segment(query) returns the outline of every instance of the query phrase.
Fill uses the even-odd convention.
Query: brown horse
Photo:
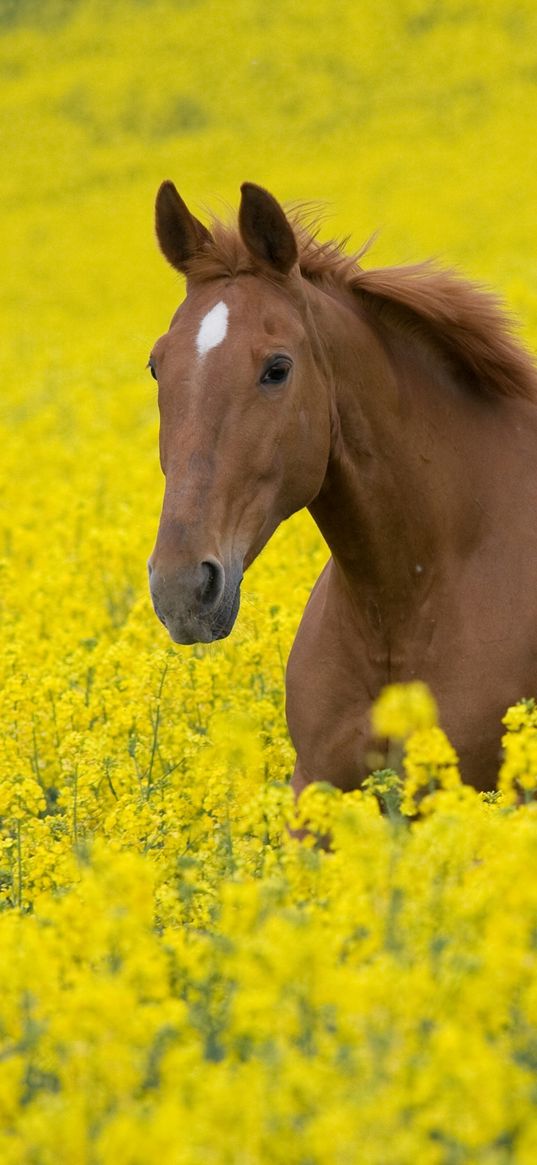
[[[159,384],[161,462],[166,479],[162,516],[149,570],[154,608],[176,643],[208,642],[228,635],[238,612],[241,577],[282,520],[307,506],[330,548],[331,558],[312,591],[290,657],[287,676],[287,719],[298,759],[293,784],[297,793],[312,779],[325,779],[346,790],[360,785],[371,744],[370,705],[385,683],[422,678],[436,695],[443,725],[460,754],[463,777],[480,789],[494,786],[499,755],[500,719],[508,704],[535,692],[537,673],[537,373],[494,298],[454,274],[429,265],[365,271],[335,244],[320,244],[298,221],[291,223],[273,197],[255,184],[243,185],[238,230],[215,223],[211,232],[190,213],[171,182],[162,184],[156,200],[156,230],[163,254],[187,279],[187,297],[151,353],[150,367]]]

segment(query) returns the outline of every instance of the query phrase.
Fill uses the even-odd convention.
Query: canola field
[[[405,262],[436,255],[497,287],[522,319],[525,340],[537,348],[536,210],[537,10],[532,0],[333,0],[116,0],[0,0],[2,273],[1,312],[0,669],[0,1162],[7,1165],[534,1165],[537,1159],[537,713],[532,694],[508,714],[499,789],[484,797],[461,785],[454,756],[425,691],[387,691],[376,708],[378,723],[406,753],[400,771],[375,774],[361,791],[344,796],[322,784],[307,791],[298,812],[312,832],[300,843],[286,829],[297,817],[288,783],[294,765],[283,710],[285,660],[308,593],[327,553],[307,513],[286,523],[247,574],[238,624],[230,640],[207,647],[174,648],[152,612],[145,577],[162,498],[154,385],[145,366],[153,340],[165,329],[184,287],[157,253],[151,211],[157,185],[169,176],[198,215],[236,205],[241,180],[259,181],[283,200],[318,200],[324,207],[326,235],[352,233],[355,247],[378,228],[372,262]],[[313,843],[331,830],[330,853]]]

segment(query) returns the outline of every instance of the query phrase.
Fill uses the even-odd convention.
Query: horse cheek
[[[298,455],[294,460],[295,488],[300,498],[295,508],[305,507],[316,497],[322,485],[326,473],[329,451],[329,426],[322,425],[322,419],[301,408],[298,417],[298,435],[296,443]]]

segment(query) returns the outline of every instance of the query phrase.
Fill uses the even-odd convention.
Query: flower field
[[[145,366],[153,341],[166,327],[184,288],[159,255],[153,238],[152,206],[158,183],[170,176],[194,211],[226,213],[244,178],[264,184],[281,200],[319,200],[326,210],[325,235],[352,233],[355,246],[379,228],[373,262],[415,261],[434,254],[497,287],[522,320],[525,340],[537,348],[536,210],[537,10],[532,1],[334,0],[272,0],[0,0],[3,252],[1,285],[0,696],[0,1162],[11,1165],[533,1165],[537,1160],[537,717],[533,691],[505,717],[505,749],[496,791],[483,797],[461,784],[454,752],[438,726],[434,705],[420,686],[386,691],[375,708],[379,731],[392,737],[396,770],[373,774],[362,790],[344,796],[323,783],[308,790],[296,810],[288,784],[294,761],[284,719],[284,664],[307,596],[327,553],[307,513],[283,525],[245,577],[241,613],[230,640],[192,648],[173,647],[152,612],[145,575],[162,501],[154,385]],[[308,821],[310,833],[301,843],[286,828]],[[330,852],[314,844],[330,832]]]

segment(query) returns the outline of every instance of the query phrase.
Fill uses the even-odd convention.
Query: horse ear
[[[205,243],[212,240],[212,236],[205,226],[192,215],[171,181],[164,181],[158,191],[156,201],[156,232],[160,247],[164,255],[173,267],[185,274],[188,268],[188,262],[201,248]]]
[[[298,250],[293,230],[278,202],[268,191],[258,185],[246,182],[241,185],[242,198],[239,214],[239,227],[242,238],[250,254],[263,263],[275,269],[282,274],[287,274],[298,260]]]

